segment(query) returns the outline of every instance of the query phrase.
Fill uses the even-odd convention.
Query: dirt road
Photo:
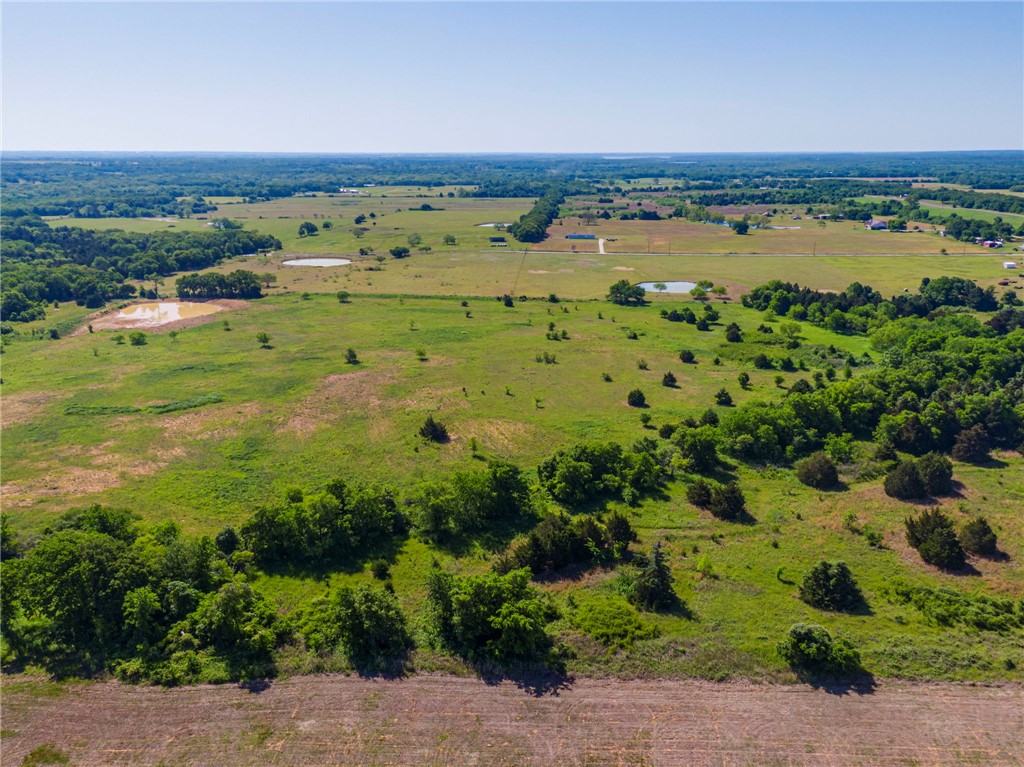
[[[1024,688],[989,688],[954,685],[883,682],[870,691],[827,691],[804,686],[789,687],[691,681],[650,681],[578,680],[543,695],[508,682],[493,685],[474,679],[424,675],[398,681],[369,680],[332,675],[297,678],[273,683],[258,692],[231,686],[164,689],[107,683],[74,685],[55,696],[7,679],[3,696],[3,764],[18,765],[28,751],[47,742],[70,757],[72,765],[513,765],[811,765],[819,767],[854,765],[1018,765],[1024,763]]]

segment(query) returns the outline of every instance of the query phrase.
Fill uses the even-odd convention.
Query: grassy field
[[[626,393],[637,386],[647,394],[654,426],[703,413],[723,385],[739,403],[784,396],[772,381],[775,371],[755,371],[748,361],[759,349],[761,314],[734,304],[720,305],[723,323],[737,321],[747,334],[745,344],[725,344],[722,324],[705,333],[659,318],[658,309],[684,303],[664,296],[644,308],[621,308],[602,301],[519,303],[511,309],[490,298],[398,297],[357,293],[348,305],[313,291],[307,300],[295,292],[263,299],[172,335],[151,332],[145,346],[116,345],[108,331],[43,341],[20,336],[5,349],[2,456],[4,509],[17,529],[29,537],[66,508],[99,502],[136,509],[149,522],[175,518],[188,533],[210,533],[245,520],[258,505],[279,497],[291,485],[313,490],[334,477],[390,483],[405,498],[419,481],[477,465],[471,439],[483,456],[501,456],[530,469],[554,450],[577,441],[611,439],[626,444],[655,432],[640,425],[639,412],[625,404]],[[575,628],[572,605],[615,596],[615,572],[599,570],[545,583],[566,615],[556,628],[575,653],[572,669],[584,672],[790,679],[773,647],[794,621],[813,620],[854,640],[873,674],[961,679],[1021,679],[1004,661],[1024,657],[1021,636],[932,626],[913,608],[886,601],[884,587],[897,577],[920,584],[1015,597],[1024,595],[1024,535],[1017,516],[1024,498],[1024,458],[1008,454],[988,468],[957,465],[958,495],[939,502],[959,520],[982,511],[992,520],[1008,560],[978,562],[976,576],[947,575],[923,564],[902,540],[902,520],[914,507],[886,498],[877,479],[857,480],[857,463],[844,469],[847,491],[822,494],[798,484],[791,471],[727,464],[744,486],[755,525],[722,524],[686,503],[679,483],[670,484],[667,496],[626,510],[646,546],[664,540],[687,612],[644,617],[659,633],[626,651],[610,652]],[[795,581],[822,555],[849,562],[871,607],[857,615],[822,614],[795,598]],[[424,572],[434,557],[463,572],[489,568],[489,551],[441,552],[411,538],[394,556],[392,574],[398,596],[417,626],[423,608]],[[815,353],[832,345],[858,356],[869,349],[866,338],[839,336],[805,324],[803,347],[791,354],[813,368],[821,363]],[[286,609],[323,590],[323,581],[268,574],[258,581]],[[395,279],[387,288],[409,293],[432,255],[389,264],[374,280]],[[428,413],[447,424],[454,438],[447,446],[426,445],[415,433]],[[111,412],[110,408],[140,408],[217,395],[221,401],[162,415],[149,411]],[[452,661],[421,649],[415,659],[418,669],[452,668]],[[884,533],[884,548],[872,548],[854,531],[868,524]],[[331,585],[371,579],[367,572],[334,572]],[[568,332],[569,340],[547,341],[548,322]],[[742,370],[752,375],[752,390],[742,391],[735,379]],[[696,351],[697,365],[679,363],[680,348]],[[81,309],[61,310],[66,327],[82,317]],[[676,390],[660,385],[666,370],[679,377]],[[359,366],[344,363],[348,346],[359,352]],[[259,330],[271,334],[269,350],[256,344]],[[556,354],[557,365],[536,362],[542,351]],[[620,272],[601,272],[605,288]],[[477,262],[477,277],[494,270]],[[802,374],[784,374],[786,387]]]

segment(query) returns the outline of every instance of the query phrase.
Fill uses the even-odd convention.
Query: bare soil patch
[[[507,682],[488,684],[476,679],[426,675],[395,681],[328,675],[296,678],[248,688],[227,685],[171,689],[124,686],[114,682],[69,686],[58,695],[33,694],[33,685],[15,684],[3,695],[4,761],[17,765],[30,750],[46,742],[69,755],[74,765],[378,765],[713,765],[956,765],[961,764],[1018,765],[1024,757],[1024,691],[1019,687],[983,687],[885,682],[869,690],[828,690],[809,687],[675,681],[570,680],[541,694],[535,687]]]
[[[6,394],[0,397],[0,427],[5,428],[18,424],[31,421],[37,415],[53,400],[62,395],[52,392],[27,392],[18,394]]]
[[[288,420],[278,431],[308,434],[320,426],[337,420],[347,413],[363,411],[368,408],[378,408],[382,402],[382,388],[396,380],[395,373],[377,368],[330,375],[323,379],[315,391],[295,405]]]

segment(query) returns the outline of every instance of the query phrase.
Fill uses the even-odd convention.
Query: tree
[[[233,528],[229,526],[218,532],[215,538],[215,543],[217,547],[225,556],[229,556],[234,553],[238,546],[240,541],[238,534]]]
[[[679,352],[679,357],[680,361],[684,363],[691,364],[695,363],[695,355],[693,351],[686,349],[684,349]]]
[[[917,460],[917,467],[925,488],[928,494],[934,496],[948,495],[952,490],[952,474],[953,470],[952,463],[942,455],[933,452],[925,455]]]
[[[419,430],[419,434],[426,439],[438,443],[445,443],[449,441],[449,435],[445,426],[440,422],[435,420],[432,415],[429,415]]]
[[[349,303],[350,299],[350,292],[342,290],[344,291],[339,291],[336,295],[338,301],[343,304],[345,303]]]
[[[717,518],[730,521],[737,521],[743,518],[746,514],[745,498],[738,484],[733,481],[724,485],[715,486],[712,490],[708,510]]]
[[[312,222],[305,221],[300,224],[298,231],[299,236],[302,237],[315,235],[319,228]]]
[[[364,584],[356,588],[342,587],[334,597],[340,641],[350,659],[359,667],[383,665],[393,661],[406,653],[412,644],[405,617],[394,594],[383,588],[377,588]]]
[[[667,372],[663,375],[662,382],[663,386],[673,388],[677,386],[677,380],[675,376],[672,372]]]
[[[646,399],[644,393],[639,389],[634,389],[627,394],[627,404],[632,407],[636,407],[641,408],[646,407]]]
[[[969,553],[980,556],[991,557],[997,554],[997,536],[987,521],[984,517],[975,517],[968,521],[962,528],[959,538],[964,549]]]
[[[628,600],[636,606],[646,610],[658,610],[671,606],[676,599],[672,584],[671,570],[661,549],[661,542],[657,541],[654,545],[649,556],[637,555],[639,571],[633,581]]]
[[[680,432],[676,438],[676,443],[683,457],[688,460],[692,470],[699,473],[710,471],[718,464],[717,441],[715,429],[710,425],[705,425],[695,429],[687,429]]]
[[[392,257],[396,259],[400,259],[408,257],[410,253],[410,249],[407,247],[401,246],[397,246],[390,249],[389,251]]]
[[[819,489],[827,489],[835,486],[839,482],[838,472],[835,464],[828,455],[820,451],[807,458],[797,462],[795,466],[795,472],[799,481],[805,485]]]
[[[922,499],[928,494],[916,463],[912,461],[900,461],[886,476],[884,483],[885,494],[890,497],[902,500]]]
[[[860,659],[859,654],[850,643],[842,639],[834,639],[828,631],[820,625],[799,623],[792,626],[785,637],[779,644],[777,649],[781,657],[793,667],[807,671],[823,673],[850,673],[860,669]]]
[[[963,567],[965,560],[964,550],[955,533],[952,521],[938,507],[925,511],[918,517],[909,517],[905,519],[906,539],[909,545],[917,550],[925,562],[946,569],[954,570]]]
[[[453,234],[448,233],[443,236],[443,244],[449,246],[453,246],[457,244],[457,237]]]
[[[734,221],[729,224],[737,235],[744,235],[748,234],[749,228],[749,224],[744,221]]]
[[[733,401],[728,391],[723,386],[715,395],[715,400],[718,405],[727,407],[733,405]]]
[[[265,349],[270,348],[270,343],[271,337],[266,331],[261,331],[256,334],[256,339],[260,345],[260,347]]]
[[[359,364],[359,360],[357,354],[353,348],[349,347],[346,351],[345,356],[347,364],[354,365]]]
[[[801,600],[818,609],[834,611],[850,611],[862,603],[863,597],[847,565],[842,562],[829,562],[822,560],[806,574],[800,586],[799,591]]]
[[[422,238],[420,234],[416,233],[412,233],[407,237],[407,241],[410,247],[416,247],[422,243]]]
[[[134,331],[129,334],[129,341],[132,346],[141,346],[147,344],[147,339],[146,334],[141,331]]]
[[[620,280],[609,287],[608,299],[618,305],[640,305],[645,303],[645,296],[646,292],[644,288],[638,285],[632,285],[626,280]]]
[[[727,341],[734,343],[741,342],[743,339],[741,330],[737,324],[733,322],[726,327],[725,336]]]
[[[977,424],[968,429],[960,432],[955,439],[952,455],[955,460],[963,462],[979,464],[987,462],[989,458],[990,442],[985,428],[981,424]]]
[[[688,502],[700,508],[706,508],[710,505],[712,493],[712,485],[706,480],[699,478],[687,486],[687,498]]]
[[[745,372],[741,372],[738,376],[738,381],[742,389],[747,390],[750,384],[750,378],[749,374]]]

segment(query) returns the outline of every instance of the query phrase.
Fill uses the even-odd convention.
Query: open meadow
[[[280,499],[291,486],[311,492],[332,480],[387,483],[404,499],[420,484],[498,457],[531,470],[556,449],[581,441],[612,440],[626,445],[715,406],[715,392],[724,386],[739,406],[757,399],[777,401],[804,372],[757,371],[749,361],[760,349],[779,354],[770,337],[756,333],[762,313],[716,300],[722,318],[706,332],[659,317],[660,310],[696,304],[689,298],[658,296],[646,307],[621,307],[605,301],[524,301],[509,307],[494,299],[353,294],[348,304],[312,290],[308,296],[292,292],[248,302],[187,325],[148,332],[145,345],[116,344],[116,331],[83,332],[53,341],[18,337],[4,352],[4,509],[15,529],[30,539],[68,508],[98,503],[135,510],[146,524],[173,518],[186,533],[212,535],[227,525],[239,526],[258,506]],[[932,501],[960,520],[983,512],[996,529],[1005,560],[976,560],[972,575],[946,573],[921,562],[903,539],[902,522],[917,507],[885,496],[878,474],[861,476],[870,452],[865,445],[843,469],[844,490],[826,493],[803,486],[788,469],[724,460],[718,476],[739,479],[747,496],[751,524],[724,523],[687,503],[682,481],[634,507],[610,500],[607,507],[627,514],[644,548],[661,539],[676,577],[676,591],[686,610],[644,616],[652,635],[613,652],[588,636],[571,617],[578,605],[616,598],[616,568],[575,572],[540,582],[566,616],[555,627],[574,654],[568,669],[586,673],[792,680],[774,650],[777,640],[793,622],[814,621],[854,641],[871,673],[883,676],[984,680],[1019,679],[1024,640],[1018,632],[985,632],[935,624],[911,606],[890,600],[886,586],[896,580],[1015,599],[1024,591],[1024,536],[1017,516],[1024,498],[1024,458],[1005,451],[990,466],[955,465],[956,494]],[[486,572],[495,549],[481,543],[458,549],[430,546],[414,537],[378,553],[387,559],[399,603],[417,625],[424,615],[425,573],[433,559],[461,573]],[[795,597],[795,582],[822,553],[849,563],[870,608],[853,614],[819,612]],[[269,570],[254,581],[287,612],[329,587],[374,581],[362,563],[316,574],[301,570]],[[814,369],[873,352],[865,336],[836,334],[803,322],[794,361]],[[452,439],[445,445],[426,444],[416,431],[429,414],[446,423]],[[424,642],[412,657],[416,669],[459,669]],[[281,658],[281,670],[314,671],[302,655]],[[636,387],[645,392],[649,408],[628,407],[625,394]],[[746,341],[727,344],[722,328],[733,321],[741,327]],[[414,256],[374,276],[419,268],[424,257]],[[682,348],[695,352],[696,364],[682,364],[678,355]],[[863,529],[878,530],[881,542],[868,545]],[[672,389],[661,384],[670,370],[678,380]],[[736,383],[740,372],[751,377],[746,391]],[[349,347],[357,352],[358,365],[345,362]],[[67,321],[87,322],[78,310]],[[854,367],[854,377],[874,366]]]

